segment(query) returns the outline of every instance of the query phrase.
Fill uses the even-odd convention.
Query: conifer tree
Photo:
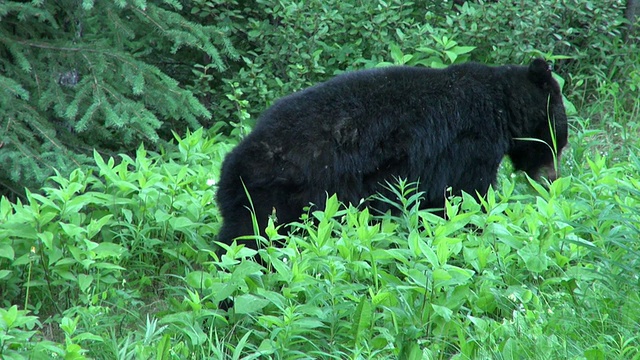
[[[34,188],[55,171],[63,173],[89,162],[93,148],[105,151],[132,151],[142,142],[157,143],[162,129],[196,128],[210,113],[171,71],[175,64],[188,64],[194,57],[207,58],[215,70],[222,71],[229,59],[237,56],[228,36],[228,30],[214,25],[201,25],[185,18],[187,13],[179,1],[111,0],[98,1],[87,0],[0,1],[0,130],[0,194],[21,195],[25,186]]]

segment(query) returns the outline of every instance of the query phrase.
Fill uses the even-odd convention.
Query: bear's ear
[[[544,59],[540,58],[535,58],[528,68],[528,77],[531,81],[539,86],[543,86],[544,84],[549,83],[553,79],[552,74],[551,67]]]

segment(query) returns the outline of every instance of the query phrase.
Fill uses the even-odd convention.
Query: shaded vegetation
[[[22,192],[20,185],[49,176],[42,163],[54,173],[41,189],[36,187],[16,199],[0,199],[0,357],[4,359],[85,359],[395,358],[412,359],[640,359],[639,242],[640,228],[640,160],[638,153],[640,74],[637,39],[622,34],[626,26],[620,1],[605,1],[597,9],[584,2],[542,1],[534,8],[504,3],[469,2],[455,7],[445,2],[294,2],[192,1],[188,8],[177,2],[86,2],[1,3],[0,69],[4,92],[0,95],[1,179],[5,193]],[[281,239],[272,228],[270,241],[283,240],[285,247],[254,250],[233,246],[218,254],[215,241],[220,221],[213,197],[221,159],[251,127],[257,114],[277,97],[346,70],[395,63],[435,66],[470,60],[494,63],[522,62],[539,53],[556,62],[568,104],[576,106],[570,117],[570,144],[561,161],[562,177],[547,187],[511,173],[508,161],[504,161],[496,186],[480,204],[468,196],[448,200],[446,221],[418,208],[421,195],[401,179],[389,201],[402,210],[396,217],[347,206],[331,196],[325,209],[310,208],[291,235]],[[102,89],[113,89],[101,106],[117,106],[107,99],[116,92],[148,117],[128,113],[129,125],[109,127],[106,115],[90,117],[85,133],[76,128]],[[163,16],[165,29],[192,24],[182,37],[157,32],[152,11],[172,11],[176,23]],[[201,42],[218,50],[220,64],[208,46],[179,47],[198,42],[188,35],[199,26],[214,32]],[[62,23],[58,11],[80,12],[85,35],[73,39],[77,22]],[[71,128],[68,136],[85,145],[56,149],[64,132],[56,127],[61,120]],[[66,87],[59,76],[77,68],[82,75],[76,87]],[[59,50],[70,47],[104,47],[103,55]],[[140,65],[139,72],[117,68],[118,58]],[[26,163],[35,153],[43,159],[30,176]],[[173,105],[161,99],[189,99],[190,107]],[[77,159],[66,165],[46,154]],[[133,27],[132,38],[117,36],[125,27]],[[144,91],[135,95],[135,78],[142,79]],[[58,50],[33,47],[33,43],[59,46]],[[40,101],[42,94],[53,94],[55,101]],[[68,113],[76,98],[76,103],[77,113]],[[160,139],[173,128],[173,138]],[[160,91],[171,82],[173,91]]]

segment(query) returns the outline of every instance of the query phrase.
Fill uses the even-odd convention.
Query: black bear
[[[236,237],[254,234],[251,215],[254,210],[259,230],[264,230],[270,216],[276,215],[278,225],[298,220],[305,206],[312,204],[323,210],[327,194],[337,194],[341,201],[355,204],[375,193],[384,193],[386,184],[399,177],[419,183],[419,190],[426,192],[422,204],[429,208],[442,208],[447,188],[451,187],[455,193],[485,194],[490,184],[496,180],[497,169],[504,156],[509,155],[515,168],[535,178],[542,174],[551,180],[555,180],[554,160],[567,142],[567,122],[560,90],[547,63],[536,58],[529,66],[488,66],[475,63],[453,65],[445,69],[434,69],[399,66],[349,72],[281,99],[263,113],[252,131],[223,161],[217,199],[223,222],[218,241],[230,244]],[[370,202],[366,205],[385,212],[385,204]],[[257,241],[244,239],[237,241],[255,249]]]

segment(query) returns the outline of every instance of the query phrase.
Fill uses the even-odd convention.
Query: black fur
[[[220,242],[231,243],[237,236],[253,234],[249,206],[243,183],[251,196],[259,226],[263,231],[274,208],[279,225],[298,220],[304,206],[311,203],[323,210],[326,194],[337,193],[340,200],[356,204],[376,192],[385,193],[384,185],[397,177],[419,182],[420,190],[425,191],[424,206],[430,208],[443,207],[446,188],[452,187],[454,192],[485,193],[496,177],[498,167],[504,155],[509,155],[516,169],[537,177],[540,171],[552,169],[553,155],[548,145],[515,138],[537,138],[551,145],[550,118],[559,150],[567,143],[567,121],[559,88],[545,60],[535,59],[530,66],[505,66],[491,67],[474,63],[451,66],[442,70],[408,67],[392,67],[350,72],[283,98],[263,113],[254,130],[229,154],[223,163],[217,199],[224,222],[219,237]],[[380,203],[368,203],[371,207],[384,211],[387,207]],[[255,241],[243,241],[246,245],[255,248]],[[553,171],[548,172],[549,177],[555,178]]]

